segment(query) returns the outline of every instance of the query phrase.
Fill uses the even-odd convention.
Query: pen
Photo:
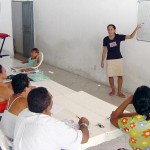
[[[77,118],[80,119],[82,119],[80,117],[76,115]]]

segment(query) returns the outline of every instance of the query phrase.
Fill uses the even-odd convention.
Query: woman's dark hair
[[[145,115],[146,116],[146,120],[149,120],[150,118],[150,88],[146,86],[142,86],[138,88],[137,89],[134,94],[133,99],[133,104],[137,113],[141,115]]]
[[[52,100],[52,96],[51,96],[46,88],[42,87],[37,87],[39,88],[36,88],[32,90],[29,92],[27,100],[28,100],[28,107],[31,112],[40,113],[41,113],[50,105]]]
[[[109,27],[113,27],[114,30],[116,30],[116,26],[114,24],[110,24],[107,26],[107,30]]]
[[[26,87],[29,87],[29,83],[30,83],[28,76],[25,74],[18,74],[14,76],[11,83],[14,93],[17,94],[22,93]]]
[[[2,72],[2,65],[0,65],[0,75]]]
[[[36,51],[34,52],[39,53],[39,49],[38,48],[34,48],[31,50],[31,52]]]

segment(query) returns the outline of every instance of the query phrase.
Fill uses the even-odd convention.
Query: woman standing
[[[107,75],[109,79],[110,86],[112,90],[109,94],[111,96],[115,95],[114,77],[118,77],[118,91],[117,95],[122,98],[125,98],[125,95],[121,92],[123,81],[123,58],[120,51],[120,45],[121,41],[125,41],[127,39],[132,39],[135,35],[137,31],[141,26],[139,24],[136,28],[131,35],[126,35],[116,34],[116,29],[115,25],[111,24],[107,26],[108,34],[109,34],[108,36],[104,38],[103,43],[103,51],[102,56],[101,67],[104,68],[104,61],[107,53]]]

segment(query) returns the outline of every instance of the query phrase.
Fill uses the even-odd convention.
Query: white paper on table
[[[66,119],[61,121],[63,122],[68,126],[71,128],[76,129],[74,130],[79,130],[79,125],[72,120],[68,120]]]
[[[51,111],[51,113],[55,115],[61,112],[64,108],[62,105],[57,104],[53,104]]]

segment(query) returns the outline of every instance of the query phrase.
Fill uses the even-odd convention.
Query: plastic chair
[[[39,61],[37,66],[33,67],[28,67],[27,64],[22,65],[24,66],[14,67],[10,69],[14,72],[13,75],[16,74],[20,73],[24,73],[31,72],[29,73],[34,72],[39,72],[38,68],[40,67],[43,61],[44,57],[43,53],[41,52],[39,52]],[[27,71],[21,71],[23,70],[27,70]],[[30,70],[27,69],[32,69]]]
[[[25,73],[30,72],[31,73],[31,72],[39,72],[39,70],[38,69],[41,65],[43,61],[44,58],[44,56],[42,52],[39,52],[39,60],[38,61],[40,62],[38,64],[37,66],[34,67],[25,67],[25,68],[23,68]],[[28,69],[31,69],[31,70],[28,70]],[[21,70],[21,72],[23,71]],[[27,71],[26,71],[27,70]]]
[[[39,54],[39,62],[37,66],[31,68],[35,69],[38,69],[41,65],[43,61],[44,57],[43,53],[40,51]]]

